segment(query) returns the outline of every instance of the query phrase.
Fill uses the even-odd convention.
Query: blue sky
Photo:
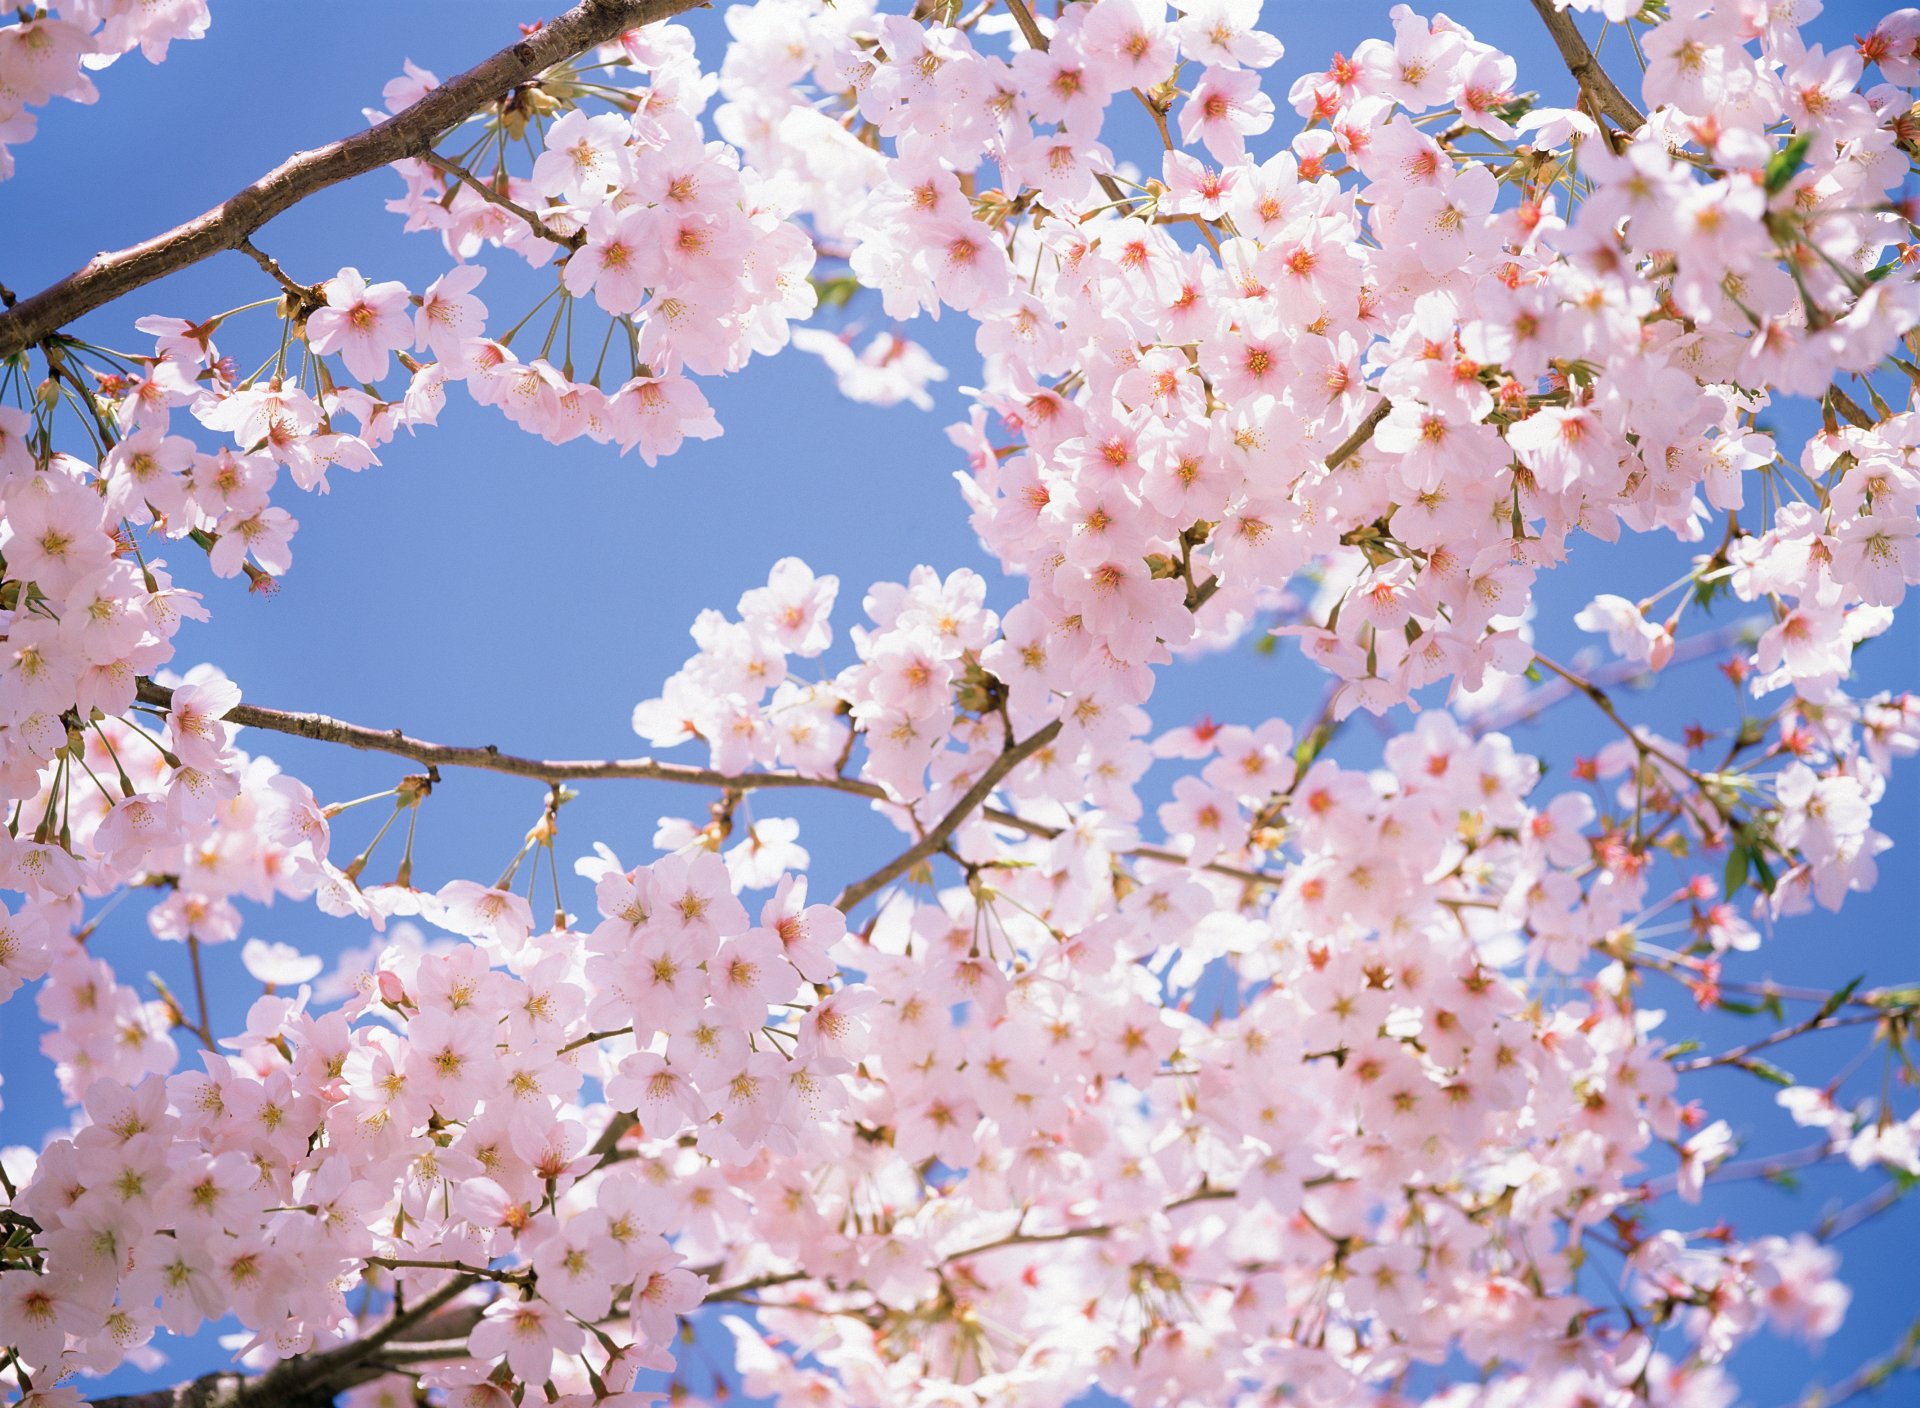
[[[215,661],[260,705],[316,711],[431,738],[554,758],[644,753],[627,718],[689,654],[688,625],[703,606],[726,608],[790,553],[842,579],[835,663],[867,583],[903,577],[917,563],[982,570],[1002,611],[1022,595],[977,549],[951,476],[960,459],[945,437],[975,365],[968,323],[952,316],[912,329],[953,370],[933,413],[862,408],[841,400],[818,360],[791,353],[703,386],[727,432],[648,468],[606,446],[546,446],[454,392],[438,429],[382,448],[382,465],[357,476],[335,471],[331,496],[278,500],[300,519],[293,570],[273,598],[254,597],[173,552],[182,580],[206,591],[215,620],[182,633],[177,666]],[[342,0],[317,8],[227,0],[204,41],[177,45],[164,67],[130,57],[100,76],[97,106],[54,105],[0,196],[0,280],[21,293],[202,211],[293,152],[355,130],[406,57],[448,77],[511,40],[541,0]],[[1844,912],[1787,923],[1739,976],[1833,987],[1863,972],[1871,983],[1914,980],[1919,933],[1899,886],[1920,846],[1920,806],[1907,773],[1875,819],[1900,847],[1883,860],[1884,886]],[[1846,1327],[1815,1360],[1798,1347],[1760,1340],[1735,1360],[1749,1403],[1770,1408],[1888,1346],[1920,1307],[1906,1247],[1920,1237],[1920,1212],[1905,1206],[1841,1243],[1856,1299]],[[383,206],[399,180],[379,172],[314,198],[255,237],[299,280],[316,281],[347,265],[419,288],[447,267],[436,239],[404,235]],[[494,875],[541,807],[539,783],[459,774],[427,802],[415,851],[418,884]],[[1157,724],[1310,717],[1323,685],[1289,644],[1265,658],[1247,647],[1164,673],[1150,709]],[[1542,646],[1562,660],[1594,642],[1564,623],[1598,590],[1639,597],[1684,571],[1688,549],[1663,540],[1579,544],[1572,567],[1541,579]],[[710,797],[663,784],[590,784],[563,815],[562,842],[575,855],[604,840],[630,863],[647,857],[658,815],[700,815]],[[249,259],[224,254],[92,315],[80,327],[108,346],[138,347],[131,322],[147,312],[197,316],[272,293]],[[65,1119],[38,1051],[38,1020],[25,994],[0,1011],[0,1143],[35,1143]],[[893,851],[896,833],[852,798],[792,796],[766,805],[798,818],[823,891]],[[1287,43],[1276,89],[1368,35],[1390,33],[1385,0],[1329,5],[1277,0],[1264,23]],[[335,801],[392,786],[404,762],[252,733],[243,737]],[[1796,1196],[1754,1185],[1728,1189],[1716,1206],[1751,1233],[1808,1225],[1828,1203],[1871,1192],[1873,1181],[1842,1175],[1812,1179]],[[1567,80],[1524,0],[1472,0],[1452,13],[1521,59],[1522,83],[1564,100]],[[1651,695],[1625,694],[1623,708],[1669,731],[1730,716],[1725,684],[1709,666],[1674,670]],[[1806,1142],[1772,1108],[1770,1090],[1739,1075],[1703,1079],[1694,1090],[1765,1152]],[[95,941],[130,981],[150,969],[182,988],[186,954],[149,939],[136,906],[124,906]],[[367,941],[365,930],[286,905],[249,912],[247,933],[327,954]],[[1520,745],[1563,762],[1608,740],[1608,724],[1577,700],[1514,732]],[[1911,616],[1858,657],[1865,686],[1901,688],[1915,683],[1920,637]],[[208,954],[209,981],[235,1025],[252,990],[234,945]],[[219,1362],[221,1351],[202,1340],[156,1376],[116,1374],[108,1390],[172,1379]],[[1877,9],[1831,2],[1815,33],[1831,44],[1871,25]],[[1756,1032],[1675,1008],[1673,1025],[1717,1047]],[[336,850],[350,856],[378,824],[371,807],[338,823]],[[497,274],[482,291],[504,327],[528,307]],[[1356,763],[1377,757],[1378,735],[1360,719],[1338,745]],[[718,64],[721,21],[712,11],[689,17],[710,63]],[[1807,1046],[1809,1069],[1833,1070],[1847,1048]],[[1277,147],[1293,129],[1286,113],[1257,153]],[[222,341],[268,337],[266,321]],[[576,911],[591,903],[577,880],[568,897]],[[368,873],[388,879],[395,846]],[[884,327],[873,303],[852,314]]]

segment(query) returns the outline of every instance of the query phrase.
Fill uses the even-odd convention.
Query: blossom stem
[[[211,1032],[209,1012],[199,940],[190,933],[186,940],[190,958],[199,1015],[199,1022],[196,1032],[209,1050],[214,1049],[215,1045]]]
[[[420,153],[420,160],[466,184],[485,200],[514,215],[526,224],[537,236],[568,249],[578,248],[584,241],[584,235],[565,236],[556,232],[536,213],[481,180],[460,164],[431,150]]]

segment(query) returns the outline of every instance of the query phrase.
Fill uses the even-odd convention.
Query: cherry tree
[[[742,0],[715,54],[673,19],[691,0],[583,0],[452,79],[406,63],[363,130],[292,158],[205,214],[30,293],[0,288],[0,782],[0,1022],[38,1022],[71,1124],[0,1156],[0,1399],[61,1408],[128,1363],[168,1383],[162,1348],[237,1323],[233,1366],[119,1404],[634,1404],[745,1393],[784,1405],[1064,1405],[1098,1389],[1130,1403],[1721,1408],[1736,1396],[1727,1357],[1754,1335],[1826,1339],[1850,1300],[1832,1237],[1887,1210],[1920,1176],[1911,1050],[1920,986],[1779,987],[1759,975],[1775,935],[1875,884],[1895,760],[1920,749],[1920,697],[1858,690],[1852,659],[1920,582],[1920,258],[1908,189],[1920,161],[1920,10],[1893,12],[1832,52],[1804,38],[1820,0],[1513,0],[1564,62],[1536,75],[1459,21],[1407,8],[1349,54],[1285,57],[1286,18],[1249,0],[961,0],[888,11],[874,0]],[[168,556],[264,592],[294,567],[295,511],[466,399],[525,435],[658,462],[723,430],[702,386],[796,345],[858,402],[923,404],[948,375],[910,325],[947,316],[970,327],[969,418],[951,428],[953,500],[1007,581],[933,563],[841,602],[841,582],[793,556],[691,623],[694,653],[631,713],[645,758],[527,757],[258,704],[214,665],[227,593],[176,586]],[[54,0],[0,29],[0,177],[58,100],[111,100],[114,61],[205,34],[207,0]],[[270,251],[272,218],[356,176],[445,270],[417,289],[377,268],[291,269]],[[1311,717],[1153,725],[1155,682],[1201,651],[1294,648],[1326,690]],[[1535,587],[1628,534],[1677,540],[1690,567],[1653,597],[1597,594],[1572,619],[1605,654],[1592,666],[1543,653]],[[531,823],[502,871],[415,872],[420,816],[479,770],[520,780]],[[1818,1226],[1734,1226],[1716,1208],[1726,1182],[1833,1162],[1877,1173],[1879,1190]],[[899,840],[848,874],[816,875],[778,801],[801,788],[880,814]],[[683,787],[644,859],[563,825],[575,792],[630,778]],[[1637,719],[1621,684],[1705,657],[1728,676],[1721,726],[1669,738]],[[1694,1083],[1729,1070],[1772,1088],[1802,1147],[1747,1159]],[[116,906],[190,958],[193,991],[113,966],[88,941]],[[140,306],[147,284],[224,251],[258,268],[228,309]],[[275,735],[384,756],[394,781],[371,797],[275,766]],[[1506,730],[1549,709],[1592,711],[1613,737],[1592,756],[1534,758]],[[340,959],[242,935],[275,899],[334,917]],[[261,991],[243,1010],[208,1001],[205,963],[244,967]],[[1845,1398],[1920,1360],[1920,1333],[1834,1385]],[[1746,1014],[1739,1044],[1702,1046],[1685,1012]],[[124,299],[131,355],[72,327]],[[861,345],[818,324],[840,306],[886,323]],[[1875,1099],[1846,1082],[1871,1057],[1891,1074]],[[1800,401],[1814,429],[1788,439],[1770,411]],[[1757,630],[1716,625],[1714,603],[1743,603]]]

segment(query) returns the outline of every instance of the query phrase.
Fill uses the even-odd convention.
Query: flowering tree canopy
[[[1853,661],[1920,581],[1919,10],[1864,16],[1851,47],[1812,42],[1821,0],[1511,0],[1470,9],[1546,36],[1560,65],[1535,75],[1460,21],[1396,6],[1390,31],[1280,78],[1287,21],[1251,0],[741,0],[715,53],[675,19],[693,0],[581,0],[453,79],[406,62],[364,130],[291,158],[207,213],[34,291],[0,289],[0,1024],[32,1024],[71,1113],[65,1129],[0,1151],[0,1403],[65,1408],[127,1364],[170,1387],[117,1404],[634,1404],[745,1392],[790,1408],[1292,1404],[1339,1408],[1725,1408],[1737,1395],[1727,1356],[1754,1335],[1826,1339],[1850,1302],[1832,1240],[1920,1184],[1912,1047],[1920,986],[1762,982],[1754,950],[1875,883],[1896,759],[1920,750],[1920,696],[1860,689]],[[695,652],[631,712],[648,757],[561,761],[259,705],[206,658],[241,588],[294,570],[295,512],[467,398],[523,435],[661,462],[724,429],[703,388],[795,346],[858,402],[927,406],[949,371],[909,335],[922,317],[966,326],[968,419],[951,427],[952,500],[1006,580],[934,563],[858,592],[790,555],[691,624]],[[48,0],[0,29],[0,178],[32,158],[36,123],[208,29],[208,0]],[[272,253],[268,220],[356,176],[441,266],[420,288],[372,266],[300,270]],[[1325,688],[1316,715],[1152,724],[1155,685],[1195,654],[1280,648]],[[416,874],[415,829],[482,770],[517,778],[532,822],[504,867]],[[1638,534],[1678,541],[1688,567],[1654,596],[1594,595],[1573,616],[1593,659],[1544,652],[1551,572]],[[1834,1161],[1873,1174],[1878,1190],[1815,1227],[1735,1224],[1717,1204],[1724,1183]],[[648,860],[565,825],[575,793],[629,778],[678,785],[692,815],[647,816]],[[817,875],[779,801],[806,788],[898,832],[859,867]],[[1750,1077],[1807,1135],[1794,1153],[1749,1161],[1692,1084],[1708,1071]],[[1701,657],[1728,676],[1716,725],[1663,736],[1618,686]],[[382,756],[393,781],[370,797],[275,766],[275,735]],[[222,252],[249,256],[233,308],[137,306],[152,282]],[[1536,759],[1503,731],[1550,708],[1590,711],[1612,734],[1597,754]],[[90,940],[115,908],[190,964],[192,990],[113,963]],[[242,935],[277,900],[333,916],[339,958]],[[231,1367],[183,1378],[161,1350],[234,1326]],[[1920,1333],[1835,1385],[1843,1398],[1920,1361]],[[1692,1008],[1750,1019],[1732,1047],[1688,1030]],[[252,975],[250,1004],[209,1000],[212,964]],[[75,321],[124,298],[130,330],[100,342]],[[817,325],[839,307],[885,323],[868,341]],[[1872,1099],[1846,1085],[1867,1058],[1888,1076]]]

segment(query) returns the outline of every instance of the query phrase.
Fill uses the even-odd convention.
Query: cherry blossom
[[[1459,21],[1395,6],[1392,29],[1281,83],[1284,17],[1245,0],[916,9],[765,0],[730,7],[723,55],[655,17],[566,56],[391,166],[388,207],[434,272],[419,296],[369,263],[311,283],[253,247],[265,298],[138,319],[153,353],[129,358],[69,331],[26,340],[0,406],[0,762],[12,818],[0,848],[0,1002],[36,1025],[71,1125],[0,1157],[0,1395],[39,1406],[225,1318],[262,1393],[343,1391],[353,1403],[640,1403],[720,1352],[752,1395],[831,1404],[1314,1401],[1475,1408],[1562,1401],[1708,1408],[1731,1399],[1727,1357],[1755,1334],[1830,1338],[1850,1299],[1832,1248],[1761,1219],[1714,1223],[1739,1137],[1691,1077],[1712,1070],[1775,1079],[1814,1031],[1894,1042],[1920,1009],[1911,987],[1754,991],[1743,964],[1797,914],[1872,887],[1891,840],[1874,820],[1920,736],[1914,695],[1856,695],[1855,648],[1887,631],[1920,577],[1920,431],[1907,348],[1920,314],[1908,204],[1920,24],[1903,10],[1835,50],[1807,39],[1817,5],[1537,6],[1572,67],[1538,77]],[[904,326],[922,314],[967,325],[948,469],[997,578],[931,564],[857,590],[793,555],[690,623],[691,653],[630,715],[649,757],[549,763],[264,707],[198,653],[235,577],[264,592],[295,568],[293,495],[339,491],[465,397],[529,436],[637,450],[648,469],[723,431],[704,383],[797,345],[855,402],[930,408],[949,374]],[[0,27],[0,144],[19,145],[50,98],[94,99],[87,71],[206,31],[204,3],[84,0]],[[1892,1177],[1920,1172],[1920,1117],[1907,1090],[1857,1098],[1838,1067],[1785,1081],[1776,1120],[1815,1133],[1808,1159]],[[1162,681],[1203,652],[1259,645],[1325,683],[1319,715],[1284,720],[1243,699],[1202,720],[1170,718]],[[474,769],[506,773],[530,812],[485,870],[442,872],[414,840]],[[1739,696],[1722,728],[1655,730],[1616,686],[1707,653]],[[1677,552],[1678,578],[1602,592],[1559,623],[1547,574],[1632,535]],[[622,779],[696,789],[610,842],[577,834],[572,789]],[[379,755],[392,785],[353,798],[268,756],[276,731]],[[875,814],[872,864],[829,877],[812,815],[768,795],[801,789]],[[121,903],[194,987],[120,970],[87,941]],[[1569,761],[1525,753],[1510,728],[1549,709],[1584,709],[1608,742]],[[1688,1008],[1771,1013],[1771,1032],[1723,1052],[1695,1045]],[[1578,53],[1596,9],[1646,61],[1623,87]],[[381,96],[389,115],[460,87],[409,61]],[[309,901],[344,938],[318,953],[275,922]],[[210,963],[260,985],[239,1011],[206,1000]],[[210,602],[176,585],[167,560],[206,559]],[[1752,619],[1714,636],[1697,616],[1721,601]],[[1769,410],[1800,399],[1813,431],[1790,437]]]

